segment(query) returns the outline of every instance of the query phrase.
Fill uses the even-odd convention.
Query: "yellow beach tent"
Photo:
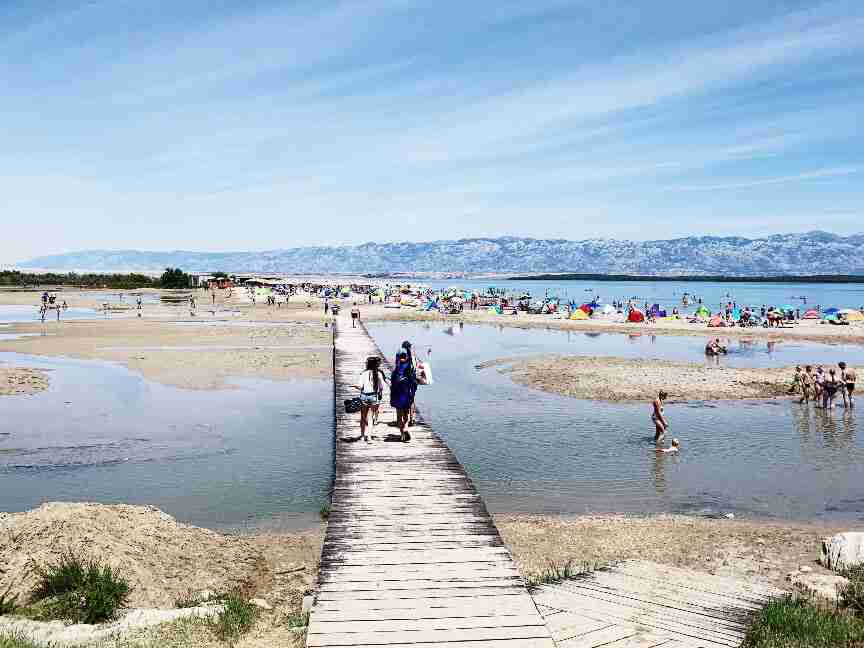
[[[589,319],[588,314],[580,308],[578,308],[571,314],[569,319],[574,320],[585,320]]]

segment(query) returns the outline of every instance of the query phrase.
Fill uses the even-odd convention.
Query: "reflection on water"
[[[562,513],[597,511],[645,512],[668,511],[708,514],[723,512],[791,518],[860,518],[864,510],[864,443],[857,432],[857,415],[839,408],[832,416],[787,400],[668,404],[670,435],[682,439],[681,455],[658,455],[654,447],[649,403],[612,403],[578,400],[531,390],[517,385],[493,369],[477,370],[473,367],[490,359],[529,353],[572,350],[565,335],[531,331],[526,335],[497,334],[493,328],[465,326],[462,335],[450,336],[443,327],[405,323],[370,323],[369,330],[388,357],[408,338],[417,350],[431,347],[436,385],[421,388],[417,401],[427,419],[458,455],[493,510]],[[662,349],[681,356],[692,353],[699,340],[657,338],[652,348],[650,340],[635,349]],[[742,364],[788,364],[787,358],[742,357]],[[815,356],[826,351],[818,345],[800,344],[795,352],[806,356],[812,345]],[[627,348],[628,341],[617,335],[616,348]]]
[[[316,514],[329,489],[332,470],[332,389],[327,381],[237,381],[236,388],[218,391],[184,390],[152,383],[118,365],[0,353],[0,361],[52,371],[49,391],[30,397],[4,397],[0,436],[0,511],[21,511],[51,500],[119,502],[155,505],[183,520],[210,527],[237,527],[278,516],[282,525],[307,527],[315,524]]]

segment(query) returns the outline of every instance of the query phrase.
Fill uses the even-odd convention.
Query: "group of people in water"
[[[56,310],[57,321],[60,321],[61,317],[61,312],[66,310],[68,306],[65,300],[59,305],[56,303],[57,297],[45,291],[41,296],[40,317],[43,324],[46,320],[49,310]]]
[[[839,362],[837,368],[831,367],[826,372],[822,365],[815,366],[807,365],[803,368],[796,366],[793,382],[790,392],[796,394],[801,394],[800,402],[805,404],[811,401],[815,402],[815,407],[825,409],[830,415],[836,406],[835,402],[840,395],[845,408],[854,408],[854,395],[857,378],[857,374],[854,368],[850,367],[844,362]]]
[[[366,434],[371,422],[373,429],[377,425],[380,406],[384,397],[384,385],[390,385],[390,404],[396,411],[395,425],[399,428],[400,442],[408,442],[411,438],[408,428],[416,424],[415,396],[422,379],[409,341],[404,341],[396,355],[393,370],[388,377],[381,368],[381,358],[377,356],[367,358],[365,368],[354,387],[359,390],[361,406],[360,415],[361,439],[369,444],[371,436]]]

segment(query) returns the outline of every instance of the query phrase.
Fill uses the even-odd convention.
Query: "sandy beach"
[[[319,527],[297,534],[273,533],[223,534],[187,525],[152,507],[74,503],[52,503],[18,514],[0,514],[0,557],[9,568],[0,575],[0,588],[10,587],[26,602],[36,577],[25,569],[29,563],[48,564],[66,550],[81,550],[120,569],[133,587],[130,604],[169,611],[180,601],[240,588],[245,595],[265,605],[249,634],[237,646],[302,646],[304,634],[291,632],[287,619],[300,612],[303,596],[311,592],[316,580],[323,530]],[[843,529],[812,524],[778,521],[707,519],[675,515],[640,516],[588,515],[575,517],[498,515],[495,521],[524,578],[539,574],[551,564],[571,563],[578,568],[594,568],[627,559],[647,560],[664,565],[689,568],[704,573],[743,579],[754,584],[772,584],[789,589],[786,576],[803,566],[816,574],[829,573],[817,563],[821,538]],[[206,622],[187,619],[135,630],[98,644],[104,648],[135,645],[186,646],[220,646]]]
[[[832,344],[864,344],[864,323],[854,323],[848,326],[835,326],[812,320],[802,320],[795,326],[784,328],[742,328],[738,327],[720,328],[709,328],[704,324],[691,324],[684,320],[634,324],[610,319],[580,320],[558,319],[554,316],[520,313],[516,316],[490,314],[486,310],[466,311],[461,314],[444,316],[411,308],[390,309],[378,304],[362,306],[366,320],[387,321],[458,322],[486,324],[520,328],[542,328],[586,332],[712,337],[725,337],[748,338],[763,340],[786,340],[811,341]]]
[[[261,378],[275,380],[302,378],[327,379],[330,375],[331,331],[323,325],[319,310],[313,312],[301,303],[279,308],[225,300],[220,297],[217,306],[221,309],[234,311],[229,315],[219,311],[213,316],[201,304],[195,317],[191,317],[187,306],[146,304],[139,319],[133,306],[127,306],[107,317],[95,313],[93,319],[18,323],[4,328],[4,333],[23,333],[31,336],[0,341],[0,351],[45,356],[57,356],[118,362],[156,382],[189,389],[212,389],[226,387],[230,378]],[[71,307],[98,308],[98,299],[75,298],[75,293],[60,293]],[[1,292],[0,306],[26,302],[21,293]]]
[[[478,365],[478,369],[497,367],[499,372],[507,375],[516,382],[525,386],[576,398],[613,401],[642,401],[654,399],[660,390],[668,391],[671,400],[696,400],[761,399],[787,396],[794,368],[735,368],[694,363],[673,362],[654,359],[636,360],[618,358],[550,355],[530,358],[503,358]]]

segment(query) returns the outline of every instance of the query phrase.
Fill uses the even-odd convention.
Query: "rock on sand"
[[[155,507],[82,503],[45,503],[37,509],[15,514],[0,513],[0,592],[9,587],[22,603],[28,599],[37,581],[32,565],[46,566],[69,550],[102,560],[120,571],[132,585],[129,607],[154,608],[170,608],[181,595],[202,590],[225,591],[257,582],[266,566],[262,554],[243,538],[224,535],[178,522]]]
[[[823,539],[820,561],[825,567],[836,571],[859,565],[864,565],[864,532],[845,532]]]

